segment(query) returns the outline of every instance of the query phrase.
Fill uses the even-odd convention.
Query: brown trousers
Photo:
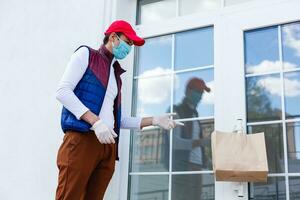
[[[58,184],[56,192],[56,200],[99,200],[103,199],[104,194],[113,174],[115,166],[115,155],[116,148],[115,144],[101,144],[92,130],[88,133],[82,133],[74,131],[67,131],[64,136],[63,142],[58,150],[57,159],[57,164],[59,171]]]

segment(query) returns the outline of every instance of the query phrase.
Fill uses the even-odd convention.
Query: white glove
[[[180,122],[177,122],[171,119],[170,117],[176,115],[176,113],[169,113],[161,116],[157,116],[153,117],[152,123],[153,125],[157,125],[162,128],[165,129],[169,130],[175,128],[177,124],[178,125],[184,126],[184,124]]]
[[[114,138],[118,136],[117,135],[114,131],[114,130],[109,127],[100,119],[99,120],[95,122],[91,128],[91,130],[94,130],[97,137],[100,142],[100,143],[105,144],[110,144],[115,143],[115,142]]]

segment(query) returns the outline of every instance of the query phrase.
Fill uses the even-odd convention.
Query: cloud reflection
[[[215,105],[214,104],[214,81],[210,81],[212,82],[206,82],[206,85],[212,90],[209,93],[205,92],[203,96],[202,102],[200,103],[205,104]]]
[[[171,75],[170,75],[172,71],[169,69],[165,69],[161,67],[157,67],[152,70],[145,71],[141,76],[142,78],[139,79],[138,92],[138,97],[141,102],[145,104],[158,104],[163,102],[169,98],[171,89]],[[177,76],[175,74],[176,84],[179,81]],[[145,78],[145,77],[149,77],[150,78]]]
[[[277,71],[281,69],[281,62],[279,61],[277,61],[263,60],[260,64],[252,66],[249,66],[247,70],[248,73],[260,73],[272,71]],[[297,65],[292,63],[286,62],[285,62],[282,64],[286,67],[284,68],[288,70],[296,69],[297,67]]]
[[[298,25],[288,25],[283,28],[284,36],[284,44],[289,47],[295,50],[295,52],[296,56],[300,57],[300,26]]]
[[[280,78],[276,77],[267,77],[259,80],[257,84],[258,86],[263,88],[267,90],[270,94],[274,95],[281,96],[281,85]],[[296,80],[292,80],[287,78],[284,79],[285,89],[285,96],[288,97],[295,97],[300,95],[300,81]]]

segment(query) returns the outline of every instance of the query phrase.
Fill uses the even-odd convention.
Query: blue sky
[[[247,73],[275,72],[281,69],[282,64],[279,59],[280,46],[278,40],[278,26],[266,28],[245,32],[245,65]],[[280,74],[262,76],[256,78],[257,85],[264,88],[272,103],[272,107],[281,109],[281,85],[284,84],[285,102],[286,112],[291,115],[300,115],[300,108],[299,104],[300,100],[300,71],[296,72],[284,72],[284,82],[280,78]],[[295,24],[284,25],[282,28],[282,44],[283,62],[285,69],[295,70],[299,67],[300,59],[300,23],[293,23]]]
[[[142,78],[135,81],[138,85],[137,90],[137,97],[138,101],[137,106],[137,116],[148,116],[161,114],[166,112],[170,109],[172,92],[171,85],[172,81],[171,78],[172,72],[171,68],[172,64],[172,35],[167,35],[148,39],[143,47],[138,49],[138,69],[136,75],[149,78]],[[213,28],[211,27],[201,29],[188,31],[175,34],[175,54],[174,58],[175,70],[190,69],[192,68],[213,65]],[[185,87],[188,80],[192,77],[202,78],[211,88],[213,90],[213,82],[214,78],[213,73],[213,69],[207,70],[199,70],[191,72],[179,73],[174,75],[174,91],[176,91],[174,98],[174,103],[179,103],[183,99]],[[198,109],[200,116],[213,116],[214,112],[213,99],[213,92],[209,94],[205,94],[202,102],[198,107]],[[168,75],[162,76],[162,74],[170,74]]]

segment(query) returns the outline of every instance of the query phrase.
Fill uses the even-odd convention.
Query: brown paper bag
[[[213,168],[215,176],[217,181],[223,181],[246,182],[267,182],[268,167],[266,150],[264,133],[247,134],[243,133],[227,133],[218,131],[214,131],[211,136],[212,148],[212,154]]]

